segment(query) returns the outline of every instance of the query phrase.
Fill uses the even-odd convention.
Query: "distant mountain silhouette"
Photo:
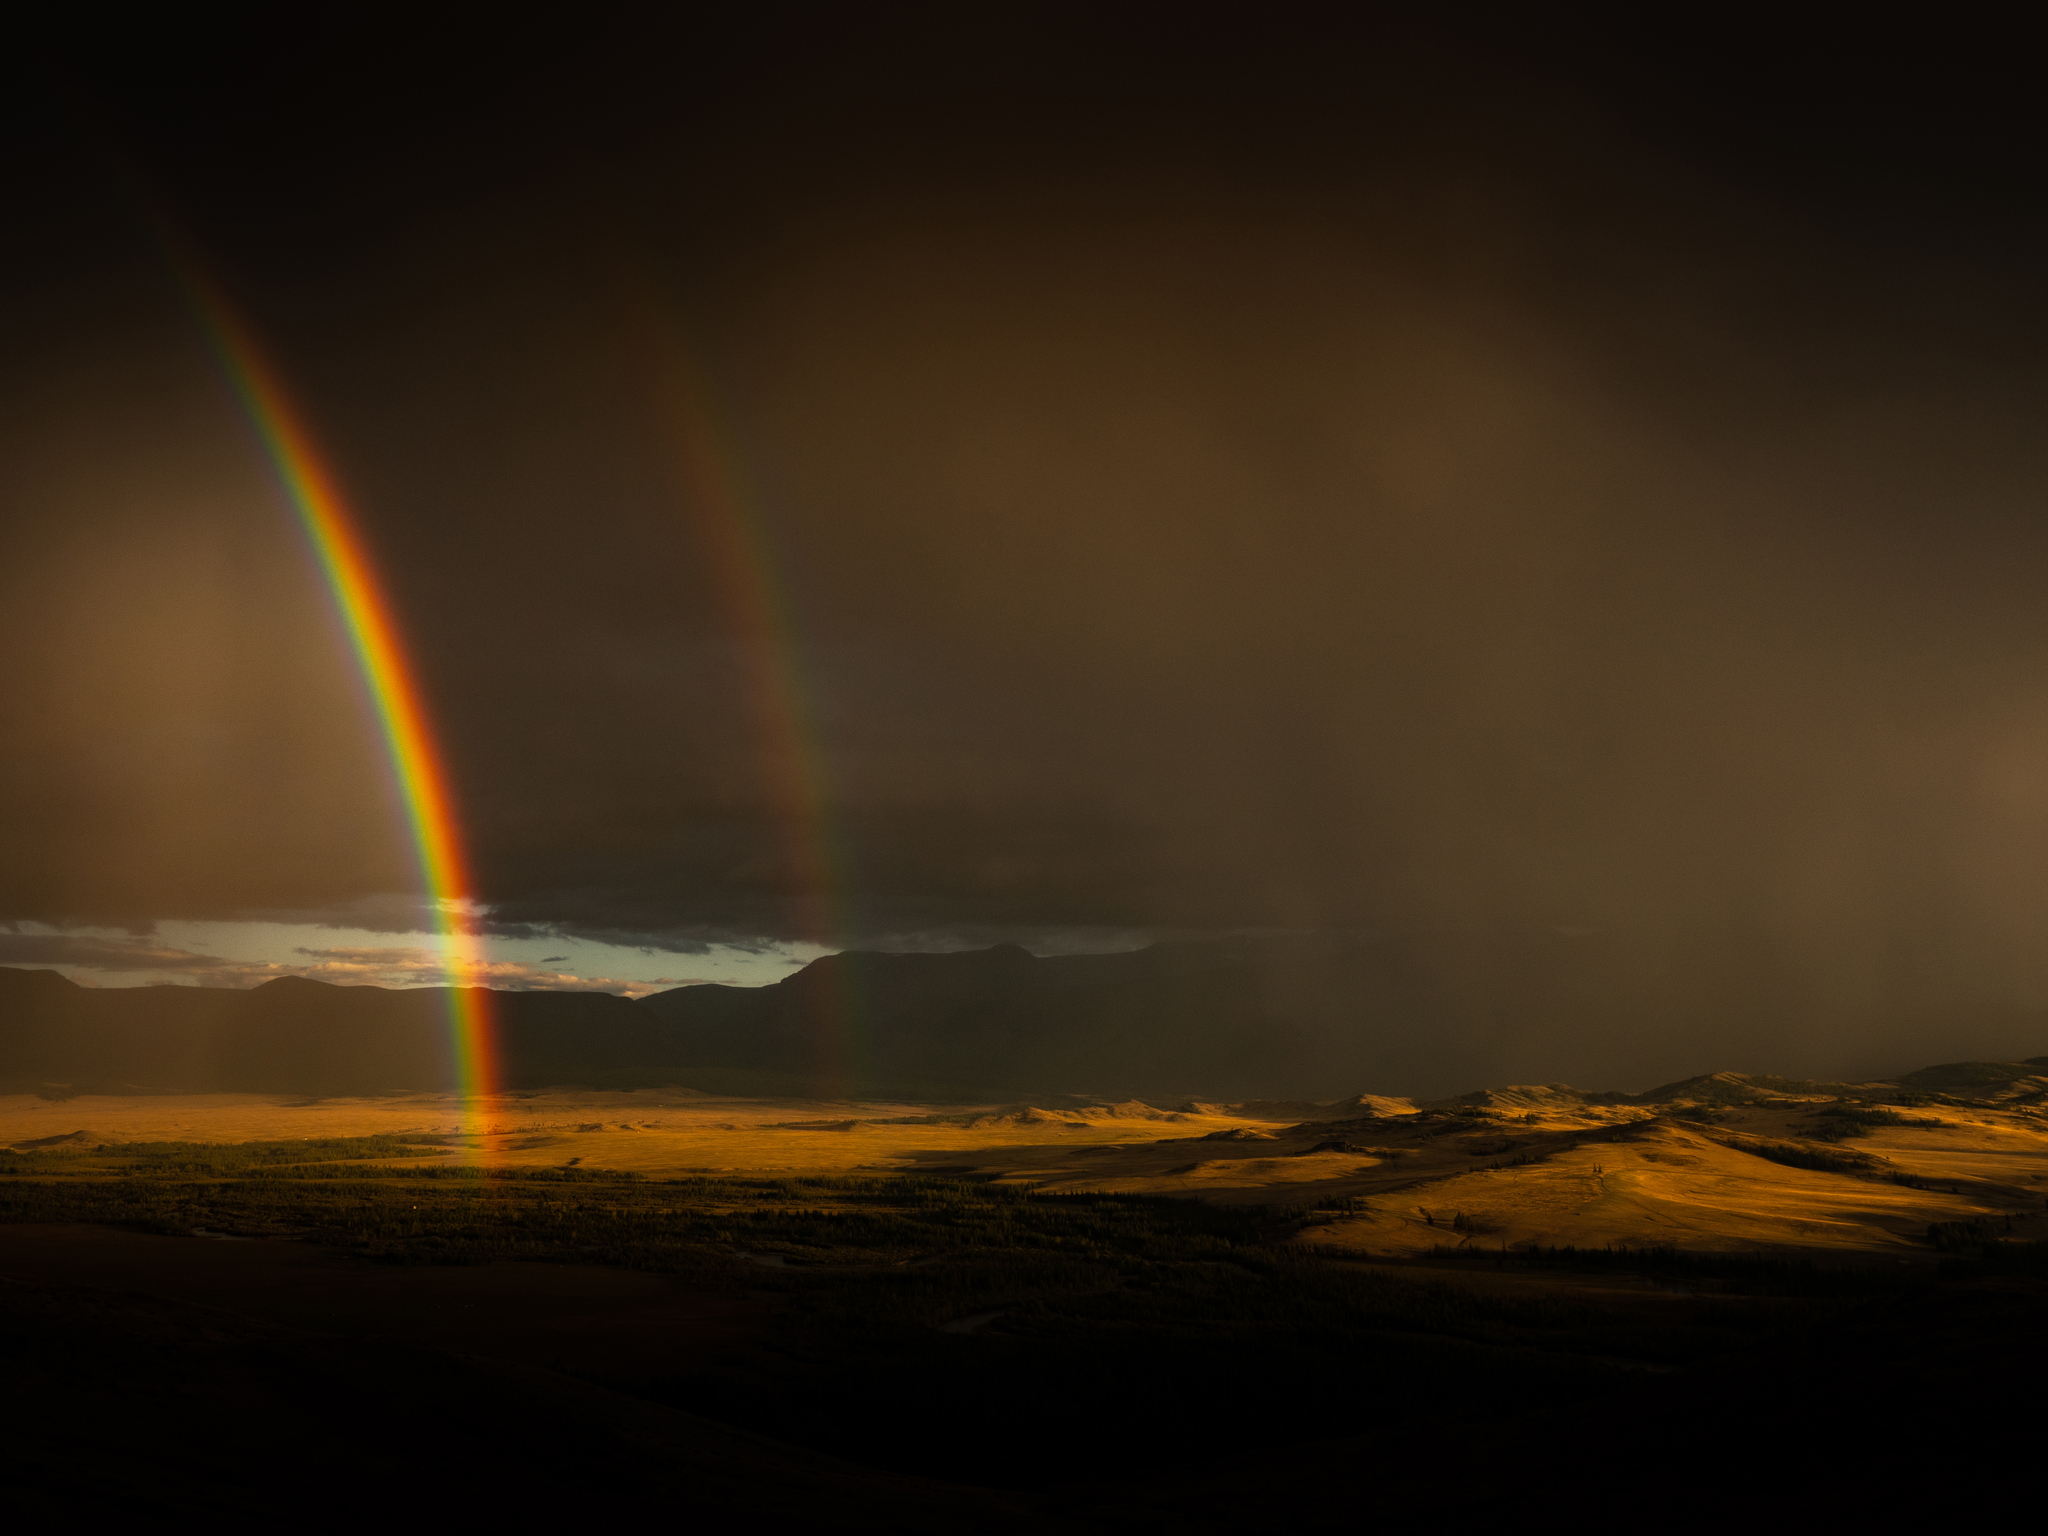
[[[767,988],[695,986],[646,997],[637,1006],[669,1022],[679,1059],[700,1071],[748,1075],[937,1088],[949,1084],[1119,1097],[1323,1100],[1360,1092],[1437,1098],[1485,1083],[1573,1080],[1604,1086],[1653,1083],[1702,1068],[1701,1053],[1801,1076],[1850,1070],[1871,1078],[1946,1051],[2012,1060],[2048,1041],[2048,1016],[2007,1011],[1828,1016],[1808,1002],[1799,977],[1774,970],[1736,935],[1723,939],[1707,972],[1673,974],[1660,946],[1639,936],[1541,928],[1253,937],[1165,944],[1125,953],[1038,958],[1013,945],[947,955],[849,952],[823,958]]]
[[[1270,945],[1204,943],[1155,946],[1127,953],[1038,958],[1013,945],[949,954],[846,953],[820,958],[773,986],[749,989],[704,985],[655,994],[637,1006],[669,1023],[680,1054],[695,1067],[937,1090],[952,1085],[1082,1094],[1174,1096],[1204,1092],[1283,1095],[1330,1091],[1360,1064],[1362,1037],[1370,1035],[1371,991],[1350,946],[1302,944],[1281,955]]]
[[[951,954],[846,953],[822,958],[768,987],[689,986],[633,1002],[601,993],[493,993],[508,1081],[513,1084],[653,1085],[682,1082],[735,1092],[802,1092],[1212,1094],[1293,1096],[1338,1090],[1376,1060],[1360,1043],[1390,1037],[1367,1029],[1375,1000],[1412,1014],[1420,987],[1397,982],[1390,1000],[1384,965],[1362,970],[1354,944],[1170,944],[1130,953],[1038,959],[1015,945]],[[88,990],[54,973],[0,969],[0,1084],[352,1093],[446,1086],[449,1080],[445,990],[340,987],[289,977],[246,991],[172,986]]]
[[[401,990],[333,985],[287,976],[248,990],[167,986],[85,989],[54,972],[0,968],[0,1087],[12,1091],[66,1088],[82,1091],[259,1091],[336,1095],[448,1087],[452,1079],[445,989]],[[622,997],[585,993],[495,993],[503,1044],[521,1079],[585,1081],[661,1059],[657,1025]]]
[[[745,1094],[988,1097],[1062,1095],[1320,1102],[1361,1091],[1433,1098],[1488,1082],[1654,1083],[1710,1042],[1716,1056],[1784,1068],[1773,1034],[1795,1016],[1792,1003],[1723,986],[1678,987],[1627,948],[1541,933],[1285,937],[1164,944],[1126,953],[1040,958],[1012,945],[948,954],[848,952],[819,959],[768,987],[689,986],[631,1002],[605,993],[493,992],[508,1086],[687,1086]],[[54,972],[0,968],[0,1090],[273,1091],[331,1095],[448,1087],[446,990],[340,987],[289,977],[247,991],[182,987],[83,989]],[[1943,1044],[2011,1060],[2042,1034],[2040,1019],[1993,1020],[1970,1039],[1958,1027],[1892,1022],[1903,1060],[1928,1059]]]

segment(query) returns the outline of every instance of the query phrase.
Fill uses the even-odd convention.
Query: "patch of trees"
[[[425,1134],[385,1134],[372,1136],[315,1138],[236,1144],[179,1142],[103,1143],[90,1147],[75,1145],[31,1151],[0,1149],[0,1172],[81,1172],[167,1178],[222,1178],[284,1173],[288,1169],[388,1160],[445,1156],[455,1138]]]
[[[1833,1142],[1868,1136],[1873,1128],[1894,1126],[1941,1127],[1945,1122],[1933,1117],[1908,1118],[1892,1108],[1869,1106],[1852,1101],[1838,1101],[1816,1111],[1815,1121],[1802,1133],[1811,1139]]]
[[[1986,1245],[2003,1239],[2013,1229],[2014,1217],[2009,1214],[1998,1220],[1986,1217],[1934,1222],[1927,1229],[1926,1240],[1939,1251],[1951,1253],[1969,1253],[1981,1251]],[[2045,1245],[2035,1244],[2022,1246],[2041,1247]]]
[[[1864,1154],[1801,1146],[1797,1144],[1756,1138],[1725,1141],[1725,1145],[1780,1164],[1812,1171],[1849,1174],[1867,1173],[1879,1167],[1875,1160]]]
[[[1326,1137],[1313,1145],[1290,1155],[1299,1156],[1325,1152],[1334,1152],[1374,1157],[1386,1161],[1398,1160],[1406,1155],[1403,1149],[1367,1145],[1350,1141],[1341,1137]]]

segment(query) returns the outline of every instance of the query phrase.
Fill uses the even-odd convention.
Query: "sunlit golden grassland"
[[[2002,1369],[2014,1315],[1979,1316],[1984,1301],[2039,1292],[2048,1145],[2033,1100],[1778,1091],[1736,1082],[1696,1099],[1636,1103],[1544,1090],[1500,1090],[1430,1107],[1383,1099],[1332,1106],[943,1106],[712,1098],[683,1092],[542,1092],[462,1106],[439,1096],[293,1103],[264,1097],[8,1100],[0,1110],[0,1330],[49,1356],[47,1381],[69,1393],[75,1357],[116,1362],[83,1413],[161,1386],[107,1318],[134,1292],[301,1331],[306,1350],[333,1336],[374,1337],[540,1369],[873,1469],[1021,1491],[1045,1485],[1050,1434],[1058,1475],[1082,1483],[1348,1436],[1397,1461],[1471,1431],[1477,1404],[1656,1416],[1692,1389],[1775,1364],[1824,1338],[1814,1381],[1875,1358],[1910,1324],[1927,1371],[1947,1368],[1952,1334]],[[47,1345],[50,1307],[85,1308],[67,1343]]]
[[[838,1101],[712,1098],[683,1089],[600,1092],[573,1090],[504,1095],[464,1104],[448,1094],[305,1100],[270,1095],[88,1096],[52,1101],[26,1095],[0,1097],[0,1145],[112,1144],[175,1141],[223,1143],[317,1137],[429,1134],[450,1136],[448,1156],[505,1168],[599,1167],[657,1177],[718,1173],[811,1175],[911,1169],[994,1153],[1057,1156],[1077,1148],[1134,1145],[1258,1124],[1214,1109],[1183,1112],[1133,1103],[1051,1111],[1016,1106],[859,1103]]]
[[[23,1149],[418,1136],[408,1158],[521,1173],[607,1170],[643,1178],[776,1178],[923,1173],[1059,1192],[1184,1197],[1215,1205],[1279,1207],[1309,1213],[1294,1242],[1398,1258],[1448,1249],[1609,1246],[1927,1254],[1930,1228],[1957,1223],[1983,1235],[2020,1240],[2048,1238],[2048,1120],[2031,1104],[1936,1096],[1907,1109],[1872,1106],[1842,1090],[1801,1094],[1752,1091],[1739,1103],[1586,1104],[1538,1089],[1480,1095],[1494,1102],[1423,1108],[1384,1098],[1356,1118],[1296,1120],[1218,1105],[954,1106],[719,1098],[676,1089],[627,1092],[556,1091],[503,1096],[467,1106],[435,1094],[300,1102],[264,1095],[0,1098],[0,1142]]]

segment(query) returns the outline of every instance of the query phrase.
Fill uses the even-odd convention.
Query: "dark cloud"
[[[184,949],[142,936],[27,932],[0,927],[0,964],[12,967],[54,967],[90,973],[145,974],[154,984],[246,988],[283,976],[300,976],[337,984],[394,987],[448,985],[451,960],[439,947],[411,946],[297,948],[298,961],[249,961]],[[458,959],[452,967],[459,984],[515,991],[599,991],[634,996],[706,980],[680,976],[629,980],[546,970],[548,965],[564,956],[532,963],[502,959]]]
[[[722,930],[692,932],[678,928],[656,931],[610,927],[597,922],[571,920],[536,924],[485,918],[474,923],[475,931],[490,938],[522,941],[571,939],[652,953],[700,955],[709,953],[714,947],[732,947],[748,953],[767,953],[775,943],[757,933],[726,938],[718,936]],[[596,904],[594,896],[583,905]],[[564,903],[573,910],[577,903]]]
[[[1822,67],[1842,41],[1720,12],[1624,28],[1572,12],[1452,23],[1284,6],[1215,23],[1184,7],[779,10],[773,25],[592,23],[562,38],[425,29],[392,58],[375,19],[191,50],[193,73],[73,46],[69,74],[146,183],[210,249],[289,369],[363,510],[443,727],[494,933],[573,936],[681,953],[809,935],[936,949],[1011,937],[1046,951],[1222,930],[1597,929],[1679,989],[1721,977],[1828,1009],[2048,1002],[2034,944],[2048,911],[2048,703],[2044,699],[2041,233],[1998,48],[1859,24],[1854,69]],[[412,883],[376,746],[325,603],[228,402],[92,155],[50,139],[28,149],[48,233],[10,258],[34,279],[9,314],[8,542],[0,634],[19,667],[5,725],[0,916],[102,921],[272,911],[339,912]],[[794,667],[815,764],[763,725],[761,684]],[[704,487],[714,438],[744,494],[745,531]],[[804,888],[827,865],[840,887],[830,935]],[[693,376],[710,420],[678,420],[677,372]],[[792,774],[822,787],[823,820],[791,803]],[[745,621],[762,581],[778,632]]]
[[[216,970],[221,963],[218,957],[203,956],[145,938],[119,935],[103,936],[22,931],[18,928],[0,929],[0,963],[12,967],[79,967],[93,970],[123,972],[149,972],[185,976],[200,970]]]

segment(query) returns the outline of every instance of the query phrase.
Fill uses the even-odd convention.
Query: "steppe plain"
[[[0,1144],[25,1151],[170,1142],[225,1144],[389,1135],[438,1138],[437,1160],[510,1170],[607,1170],[655,1180],[696,1176],[791,1177],[923,1173],[1028,1187],[1039,1192],[1150,1195],[1311,1212],[1293,1241],[1320,1249],[1410,1259],[1465,1250],[1616,1246],[1925,1257],[1932,1224],[1992,1222],[2003,1239],[2048,1238],[2048,1076],[2009,1076],[1959,1093],[1902,1095],[1895,1085],[1793,1084],[1723,1072],[1628,1102],[1557,1087],[1506,1087],[1430,1104],[1369,1096],[1336,1103],[1186,1103],[925,1104],[717,1097],[682,1088],[618,1092],[560,1089],[465,1102],[437,1094],[310,1100],[254,1094],[0,1098]]]
[[[1637,1096],[1505,1087],[1442,1101],[921,1103],[725,1097],[683,1089],[301,1099],[255,1094],[0,1098],[0,1462],[30,1516],[340,1532],[386,1516],[401,1485],[423,1520],[586,1520],[596,1498],[779,1529],[1190,1532],[1268,1528],[1282,1488],[1291,1523],[1356,1520],[1361,1485],[1381,1517],[1440,1521],[1447,1505],[1489,1522],[1585,1492],[1579,1466],[1594,1446],[1603,1496],[1664,1507],[1672,1461],[1736,1469],[1794,1529],[1830,1516],[1842,1486],[1915,1468],[1910,1497],[1939,1515],[1958,1466],[2020,1464],[2033,1422],[1988,1388],[2047,1370],[2048,1080],[2036,1062],[1940,1067],[1887,1083],[1817,1084],[1720,1073]],[[1861,1404],[1909,1404],[1904,1442],[1868,1432]]]

